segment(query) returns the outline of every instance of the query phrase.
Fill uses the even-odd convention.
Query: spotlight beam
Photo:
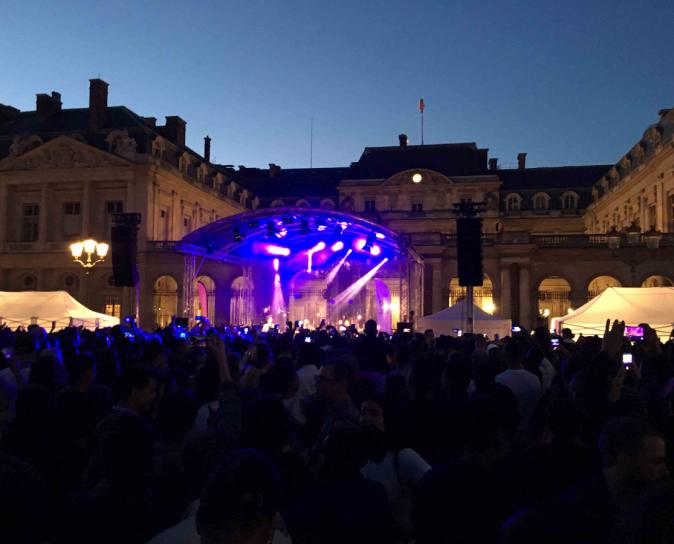
[[[369,280],[373,278],[379,269],[390,259],[384,258],[383,260],[355,282],[348,287],[334,298],[334,302],[335,306],[339,306],[343,304],[348,300],[354,297],[365,287]]]
[[[339,271],[346,261],[351,253],[352,253],[352,249],[349,249],[339,262],[330,270],[326,276],[327,285],[330,285],[335,278]]]

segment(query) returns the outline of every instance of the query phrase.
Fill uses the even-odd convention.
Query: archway
[[[569,283],[563,278],[556,276],[549,276],[540,283],[538,290],[538,308],[539,316],[545,319],[562,316],[567,314],[571,306],[570,297],[571,288]]]
[[[249,324],[255,321],[254,298],[253,299],[254,285],[253,280],[245,276],[238,276],[233,281],[231,285],[230,308],[230,323],[240,325]]]
[[[596,277],[589,283],[587,291],[588,291],[588,299],[591,299],[599,295],[606,289],[609,287],[622,287],[621,282],[615,278],[611,276],[605,275],[601,275]]]
[[[483,285],[474,287],[474,303],[484,311],[490,314],[494,313],[496,309],[493,298],[493,287],[492,282],[488,275],[484,274],[483,281]],[[455,277],[450,281],[449,288],[449,298],[448,303],[450,307],[466,297],[466,287],[459,286],[459,278]]]
[[[214,280],[208,276],[203,275],[196,278],[193,300],[194,307],[193,308],[193,316],[204,316],[208,318],[211,323],[214,321],[215,313],[215,296],[216,288]]]
[[[673,286],[672,281],[668,277],[660,275],[653,275],[648,277],[642,282],[641,287],[669,287]]]
[[[177,296],[178,286],[176,281],[172,276],[164,275],[156,279],[154,284],[153,299],[153,314],[155,317],[155,321],[158,326],[164,327],[170,324],[173,315],[177,315]]]

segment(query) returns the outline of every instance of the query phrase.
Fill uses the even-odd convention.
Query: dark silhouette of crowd
[[[0,541],[8,543],[296,543],[668,543],[674,542],[674,487],[670,479],[674,433],[674,340],[663,343],[647,324],[642,339],[625,338],[623,322],[608,323],[604,338],[575,336],[568,330],[554,340],[544,327],[494,340],[475,334],[436,337],[432,331],[386,335],[370,320],[362,332],[324,327],[311,331],[289,324],[286,331],[211,326],[204,322],[186,333],[174,325],[144,333],[133,322],[103,330],[65,329],[48,333],[36,325],[15,330],[0,326]]]

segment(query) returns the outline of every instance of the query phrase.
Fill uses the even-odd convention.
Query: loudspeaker
[[[113,274],[116,287],[132,287],[138,282],[138,275],[136,258],[137,248],[137,228],[129,225],[119,225],[111,227],[111,245]]]
[[[459,286],[481,286],[483,282],[482,255],[481,236],[481,219],[475,218],[457,218],[457,250]]]

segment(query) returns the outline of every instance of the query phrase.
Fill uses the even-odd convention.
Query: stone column
[[[659,181],[656,186],[657,195],[656,212],[656,230],[663,232],[666,230],[666,210],[667,200],[665,196],[664,185],[662,181]]]
[[[47,234],[48,226],[48,196],[49,198],[48,189],[48,184],[44,183],[41,188],[41,196],[39,212],[38,242],[43,251],[46,249]]]
[[[443,269],[442,262],[439,258],[438,260],[431,260],[432,272],[432,313],[435,313],[443,309],[446,305],[442,298],[443,292]]]
[[[530,280],[530,273],[529,269],[522,266],[519,272],[520,317],[520,321],[524,327],[528,327],[532,326],[531,307]]]
[[[91,206],[92,202],[91,191],[91,182],[85,181],[83,184],[82,209],[82,215],[81,234],[83,238],[93,237],[94,234],[91,230]]]
[[[506,318],[511,318],[511,278],[509,264],[503,264],[501,270],[501,289],[500,314]]]
[[[8,240],[7,232],[8,220],[9,220],[7,203],[8,197],[8,188],[6,184],[0,184],[0,252]]]

